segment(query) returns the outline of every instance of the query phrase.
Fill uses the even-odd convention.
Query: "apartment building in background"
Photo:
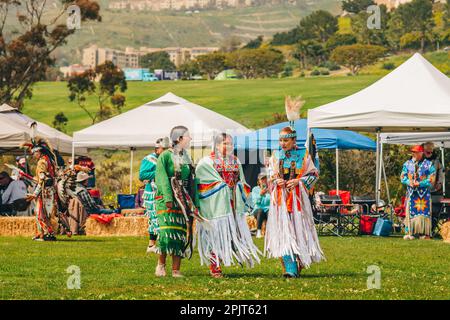
[[[214,47],[202,47],[186,48],[176,47],[158,48],[140,47],[138,50],[128,46],[125,51],[106,48],[101,48],[96,45],[92,45],[84,49],[83,48],[82,64],[91,68],[94,68],[98,65],[103,63],[108,60],[113,62],[118,67],[122,69],[127,68],[140,68],[139,59],[140,57],[146,54],[155,52],[164,51],[168,53],[172,62],[177,67],[184,63],[201,55],[207,54],[218,50],[220,48]]]

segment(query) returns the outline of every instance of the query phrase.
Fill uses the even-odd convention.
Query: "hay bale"
[[[120,213],[125,216],[135,216],[144,215],[145,213],[145,209],[141,208],[136,208],[134,209],[122,209]]]
[[[450,243],[450,221],[446,221],[448,222],[444,223],[440,231],[440,233],[444,242],[449,243]]]
[[[33,236],[37,234],[37,228],[35,220],[35,217],[0,217],[0,236]]]
[[[86,235],[91,236],[144,236],[148,235],[148,217],[132,216],[126,217],[117,217],[112,220],[109,224],[104,224],[97,221],[95,219],[89,218],[86,223]]]

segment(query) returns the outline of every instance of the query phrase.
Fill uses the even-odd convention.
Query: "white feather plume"
[[[301,96],[300,96],[293,98],[290,96],[286,96],[285,99],[285,104],[287,119],[290,121],[295,121],[299,119],[300,117],[300,111],[302,107],[305,103],[305,101],[301,99]]]

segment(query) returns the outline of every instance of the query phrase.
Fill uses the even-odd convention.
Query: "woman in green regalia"
[[[159,258],[155,273],[156,276],[165,276],[166,272],[165,268],[167,255],[172,255],[172,277],[182,277],[180,270],[182,257],[185,256],[188,240],[188,233],[187,222],[182,209],[177,201],[172,188],[174,178],[183,185],[184,190],[192,190],[190,197],[194,197],[193,193],[195,189],[193,175],[193,171],[192,161],[186,149],[189,147],[191,139],[188,129],[183,126],[177,126],[172,129],[170,135],[172,143],[172,147],[165,151],[159,156],[156,167],[155,181],[157,188],[157,192],[155,197],[157,217],[159,227],[158,246]]]

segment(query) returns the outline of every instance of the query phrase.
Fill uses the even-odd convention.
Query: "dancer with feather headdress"
[[[296,132],[294,126],[294,121],[299,119],[299,112],[304,103],[299,97],[294,99],[288,96],[285,100],[286,111],[290,126],[280,130],[279,142],[281,148],[273,153],[269,163],[271,175],[269,181],[271,193],[271,201],[266,229],[265,242],[265,252],[268,257],[281,258],[284,273],[284,277],[298,277],[301,270],[308,267],[315,262],[319,262],[325,258],[320,246],[313,219],[311,204],[309,198],[309,193],[318,178],[318,171],[314,163],[315,157],[310,154],[308,149],[300,149],[296,144]]]
[[[36,182],[36,186],[32,194],[27,196],[28,201],[36,200],[35,212],[38,234],[32,239],[38,241],[52,241],[56,240],[55,233],[58,229],[58,210],[56,186],[56,180],[57,160],[52,148],[46,140],[38,138],[34,139],[29,143],[24,145],[33,155],[37,162],[36,170],[34,179]]]

